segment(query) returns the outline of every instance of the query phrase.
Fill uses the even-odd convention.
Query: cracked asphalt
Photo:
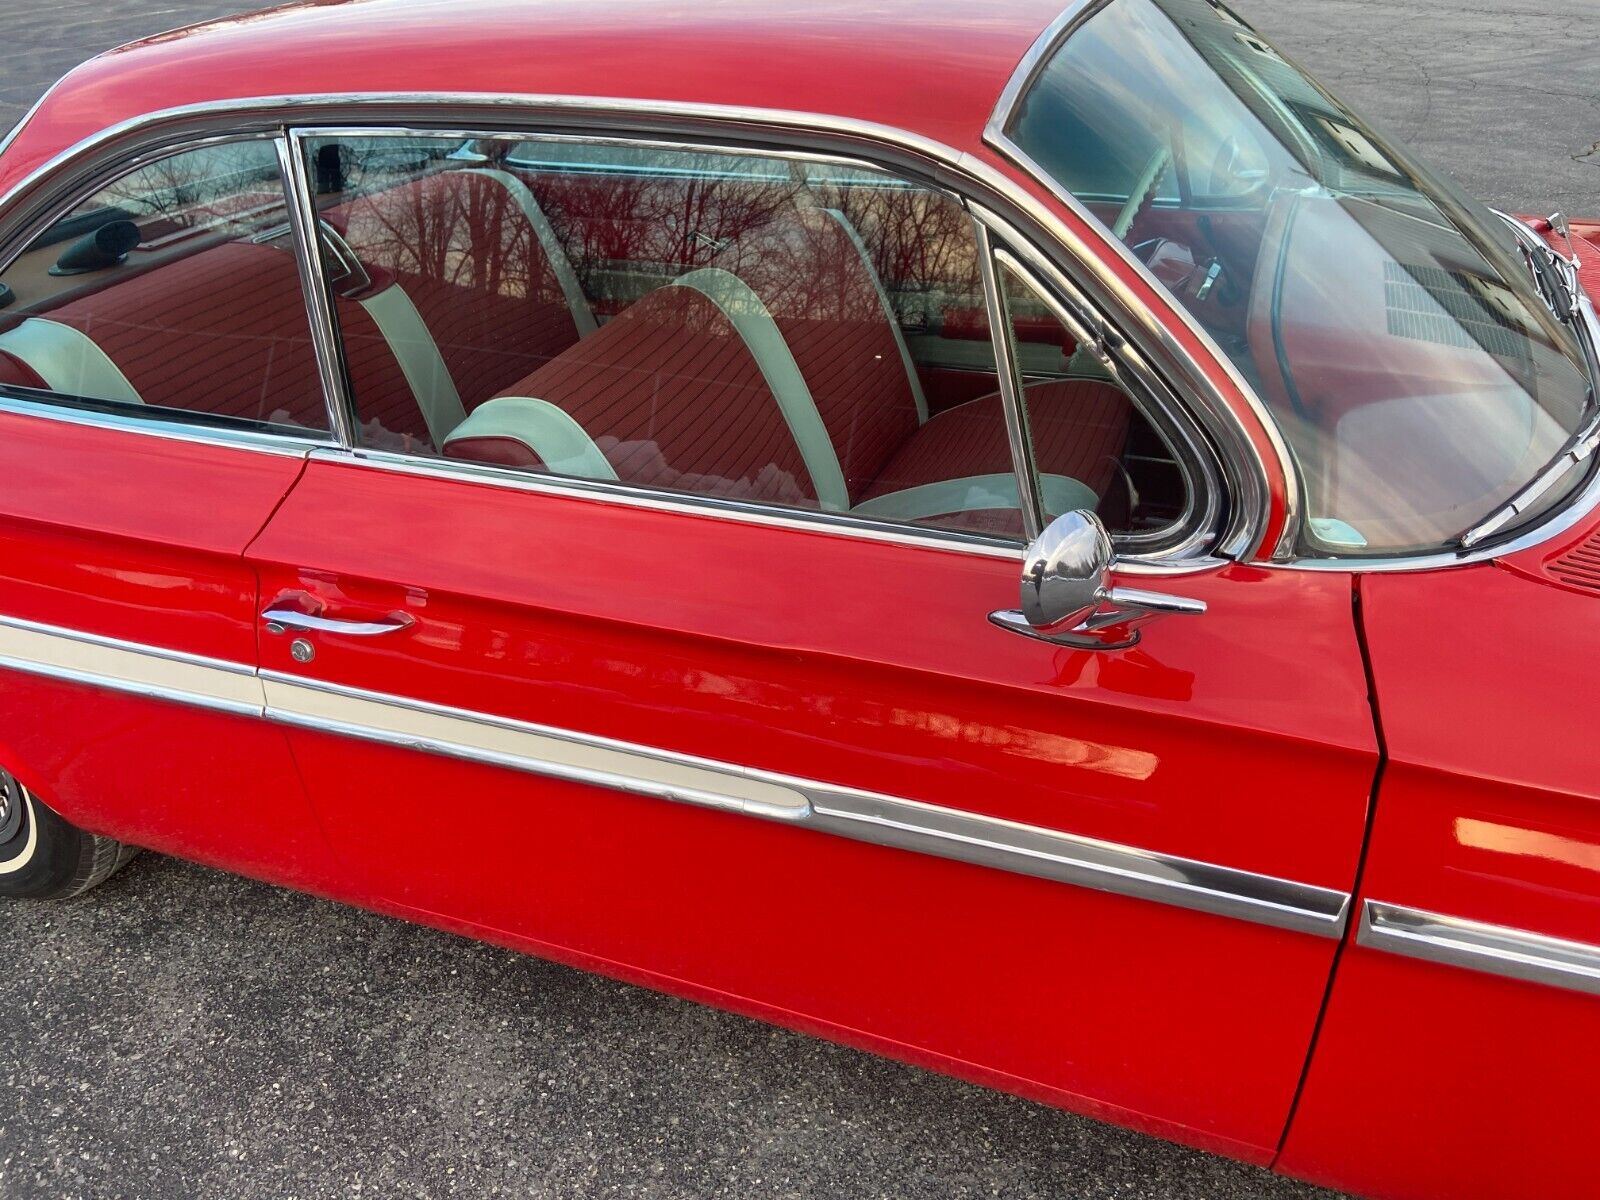
[[[1236,1200],[1328,1196],[1263,1172],[635,988],[149,854],[103,888],[76,903],[0,907],[0,1198],[507,1197],[1042,1197]],[[1532,0],[1235,0],[1237,6],[1338,93],[1494,205],[1521,210],[1600,214],[1600,59],[1591,33],[1600,3]],[[138,35],[249,6],[188,0],[0,0],[0,130],[15,120],[50,81],[85,56]]]

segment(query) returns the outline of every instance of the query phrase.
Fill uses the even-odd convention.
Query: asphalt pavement
[[[62,905],[0,905],[0,1199],[413,1197],[1023,1197],[1242,1200],[1328,1196],[1266,1173],[750,1021],[486,946],[148,854],[96,893]],[[1600,63],[1592,30],[1600,4],[1525,0],[1236,0],[1236,6],[1347,100],[1493,204],[1523,210],[1600,214]],[[0,0],[0,130],[19,117],[49,82],[83,57],[139,35],[248,6],[177,0]]]

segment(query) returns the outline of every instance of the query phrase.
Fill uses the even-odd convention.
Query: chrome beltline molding
[[[1344,892],[996,818],[597,736],[379,693],[0,615],[0,668],[491,766],[810,829],[822,833],[1327,938],[1342,936],[1351,897]]]
[[[1425,961],[1459,967],[1524,981],[1600,996],[1600,945],[1588,944],[1367,899],[1364,903],[1356,938],[1359,945]]]

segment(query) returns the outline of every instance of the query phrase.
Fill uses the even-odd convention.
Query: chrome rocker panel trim
[[[1600,996],[1600,946],[1578,942],[1367,899],[1364,903],[1356,938],[1358,945],[1438,964],[1453,966],[1533,983]]]
[[[0,615],[0,668],[506,769],[767,820],[865,842],[1327,938],[1342,937],[1351,896],[1344,892],[968,812],[611,739],[363,690]]]

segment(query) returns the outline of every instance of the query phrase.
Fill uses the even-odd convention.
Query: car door
[[[5,766],[71,821],[121,840],[303,886],[328,887],[327,856],[280,732],[264,723],[255,666],[256,580],[241,553],[298,476],[308,449],[328,435],[295,255],[280,234],[287,205],[274,141],[214,139],[203,148],[146,157],[128,174],[107,162],[99,189],[56,217],[12,208],[7,220],[45,222],[0,271],[9,296],[0,320],[0,519],[0,750]]]
[[[797,163],[792,208],[738,216],[739,228],[647,228],[624,250],[594,251],[581,213],[542,199],[499,158],[375,132],[304,135],[309,159],[341,170],[314,199],[344,242],[338,259],[400,291],[375,305],[411,345],[405,390],[354,386],[351,450],[319,452],[248,552],[262,584],[261,656],[269,715],[291,727],[295,756],[333,845],[375,905],[1262,1162],[1280,1137],[1317,1020],[1359,852],[1376,753],[1347,577],[1209,564],[1160,582],[1208,606],[1204,616],[1167,619],[1121,650],[1079,650],[998,628],[989,614],[1016,606],[1028,502],[1014,480],[1003,396],[927,415],[912,382],[944,308],[967,308],[986,265],[971,219],[952,198],[896,180]],[[1045,515],[1082,502],[1146,542],[1176,528],[1123,477],[1161,438],[1133,398],[1066,361],[1064,337],[988,359],[1031,423]],[[645,164],[595,143],[589,178],[612,172],[632,220],[662,220],[649,179],[700,179],[697,211],[740,214],[741,166],[664,148]],[[640,295],[635,274],[660,274],[664,258],[683,274]],[[1001,312],[993,274],[977,302]],[[1182,486],[1209,486],[1163,458]]]

